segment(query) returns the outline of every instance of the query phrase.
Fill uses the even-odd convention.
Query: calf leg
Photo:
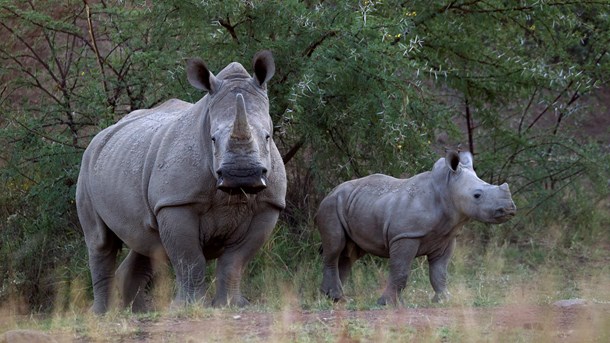
[[[347,242],[339,259],[338,265],[340,280],[342,285],[345,283],[351,272],[351,269],[354,263],[360,258],[365,255],[365,252],[357,246],[354,242],[347,238]]]
[[[153,278],[153,268],[151,258],[137,253],[131,249],[128,255],[118,268],[115,274],[117,279],[117,283],[122,299],[123,307],[131,307],[133,312],[141,312],[147,310],[146,287]]]
[[[342,254],[346,247],[347,240],[346,235],[333,207],[329,208],[324,206],[323,202],[316,216],[316,223],[321,236],[323,261],[323,278],[321,286],[321,291],[336,302],[343,298],[342,284],[342,280],[340,276],[339,263]],[[350,259],[344,257],[340,267],[344,278],[346,277],[351,267]]]
[[[447,268],[454,249],[456,241],[454,237],[443,252],[437,256],[428,256],[429,268],[429,276],[431,284],[435,292],[435,295],[432,300],[434,302],[441,302],[450,298],[450,295],[446,288],[447,272]]]
[[[379,298],[377,303],[380,305],[384,305],[391,304],[395,305],[398,303],[400,296],[400,292],[405,288],[410,272],[412,261],[416,256],[419,246],[418,240],[403,238],[390,243],[390,259],[389,263],[390,265],[389,280],[383,295]]]

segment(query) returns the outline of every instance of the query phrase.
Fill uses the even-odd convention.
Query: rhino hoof
[[[444,303],[450,300],[451,298],[451,294],[448,292],[444,292],[440,293],[436,293],[432,299],[431,301],[434,303]]]
[[[347,303],[347,299],[344,297],[342,296],[337,298],[335,297],[331,297],[331,299],[332,299],[334,303],[338,304]]]
[[[377,305],[382,306],[386,306],[390,304],[392,304],[392,302],[388,300],[384,295],[377,300]]]
[[[326,295],[329,298],[335,303],[345,302],[342,292],[341,292],[334,290],[327,290],[321,289],[322,293]]]
[[[403,301],[401,297],[394,297],[383,295],[377,300],[377,305],[382,306],[396,306],[403,305]]]
[[[240,298],[234,299],[218,298],[214,298],[212,301],[211,306],[215,308],[225,307],[229,306],[242,307],[248,306],[250,303],[245,297],[241,296],[238,297]]]
[[[239,307],[244,307],[250,305],[250,303],[245,297],[241,296],[240,295],[239,299],[231,301],[231,305],[233,305]]]

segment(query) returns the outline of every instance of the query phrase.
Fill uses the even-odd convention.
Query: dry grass
[[[60,341],[108,342],[113,341],[133,342],[144,341],[162,342],[205,341],[305,342],[313,341],[342,342],[372,341],[455,342],[511,341],[518,342],[555,342],[606,341],[610,336],[610,267],[591,263],[582,267],[571,289],[573,297],[587,300],[586,304],[560,308],[552,304],[565,295],[565,270],[550,266],[535,275],[503,272],[510,261],[493,257],[502,255],[507,246],[495,245],[480,259],[485,262],[474,271],[465,272],[468,261],[462,260],[473,256],[466,252],[456,254],[451,284],[453,299],[443,305],[433,305],[428,301],[431,294],[425,263],[418,261],[414,266],[413,279],[404,295],[406,307],[380,309],[374,303],[382,288],[385,271],[383,261],[378,265],[370,261],[355,269],[347,289],[353,295],[350,302],[342,304],[333,304],[319,295],[312,296],[309,288],[318,286],[297,284],[293,280],[274,276],[276,283],[265,289],[253,305],[245,309],[213,309],[196,306],[173,312],[163,310],[142,314],[114,311],[103,317],[93,316],[86,310],[89,302],[84,294],[85,287],[77,282],[73,283],[75,289],[69,292],[72,305],[68,311],[44,316],[30,315],[17,315],[22,308],[19,301],[3,304],[0,314],[0,332],[15,329],[32,329],[48,333]],[[158,296],[166,298],[172,281],[168,278],[155,291]],[[309,298],[304,300],[302,293],[307,294]]]
[[[13,298],[0,305],[0,332],[16,329],[31,329],[48,333],[60,341],[95,342],[202,342],[246,341],[259,342],[352,342],[387,341],[432,342],[579,342],[610,341],[610,244],[604,217],[603,222],[590,230],[578,230],[591,233],[587,239],[574,238],[565,223],[553,224],[545,227],[545,234],[530,246],[510,244],[505,241],[492,240],[481,246],[473,243],[467,234],[458,239],[458,245],[449,270],[449,289],[453,296],[451,300],[440,305],[430,303],[432,293],[425,259],[421,258],[413,262],[411,278],[403,294],[404,306],[397,308],[380,308],[375,304],[387,280],[387,260],[367,256],[355,265],[345,291],[349,301],[335,305],[318,292],[321,275],[321,264],[315,238],[300,237],[296,246],[293,238],[279,231],[263,249],[244,277],[244,293],[253,303],[245,309],[213,309],[197,305],[177,311],[167,311],[174,283],[171,273],[162,270],[153,290],[154,312],[138,314],[115,310],[102,317],[92,315],[87,311],[90,304],[90,286],[86,280],[75,279],[57,292],[58,310],[49,314],[28,314],[24,299]],[[563,299],[583,299],[584,303],[571,306],[556,306],[555,302]],[[213,291],[213,262],[209,269],[210,295]]]

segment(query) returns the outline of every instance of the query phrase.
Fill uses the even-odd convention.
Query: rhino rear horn
[[[202,60],[197,58],[187,60],[187,78],[190,84],[197,89],[206,91],[212,94],[216,92],[218,88],[219,84],[219,80],[211,73],[205,64]]]
[[[271,79],[275,72],[275,66],[273,57],[272,53],[268,50],[263,50],[256,53],[253,59],[253,65],[255,78],[258,85],[262,87]]]
[[[236,114],[231,136],[232,139],[243,140],[249,140],[251,137],[251,133],[246,113],[245,102],[242,94],[238,93],[236,96]]]

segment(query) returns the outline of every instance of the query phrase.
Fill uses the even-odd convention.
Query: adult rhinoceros
[[[94,294],[93,311],[100,314],[107,310],[114,277],[117,254],[123,243],[131,250],[116,272],[117,281],[124,305],[140,311],[144,301],[142,291],[153,275],[152,260],[169,258],[176,274],[177,292],[174,305],[201,300],[204,295],[204,280],[206,260],[218,258],[216,270],[216,294],[212,301],[213,306],[232,304],[240,306],[248,304],[240,291],[240,280],[245,266],[269,237],[285,204],[286,178],[283,162],[271,136],[273,131],[266,85],[276,70],[271,52],[261,51],[254,56],[253,77],[238,63],[231,63],[215,77],[200,59],[188,60],[187,75],[191,86],[209,93],[195,104],[173,99],[154,108],[134,111],[115,124],[102,131],[94,138],[84,154],[76,192],[77,209],[88,249]]]
[[[417,256],[427,256],[429,264],[429,277],[435,293],[433,301],[438,301],[448,296],[446,289],[447,267],[455,245],[455,237],[461,227],[471,219],[489,223],[501,223],[513,217],[516,211],[508,185],[494,186],[479,179],[473,168],[472,155],[468,152],[449,152],[446,157],[438,160],[432,170],[407,179],[397,179],[389,176],[378,174],[346,182],[338,186],[321,203],[315,218],[321,236],[323,252],[323,279],[321,289],[325,294],[337,301],[343,298],[342,284],[349,274],[352,264],[366,253],[389,258],[390,272],[388,284],[378,303],[382,305],[398,302],[400,291],[405,287],[409,275],[411,262]]]

